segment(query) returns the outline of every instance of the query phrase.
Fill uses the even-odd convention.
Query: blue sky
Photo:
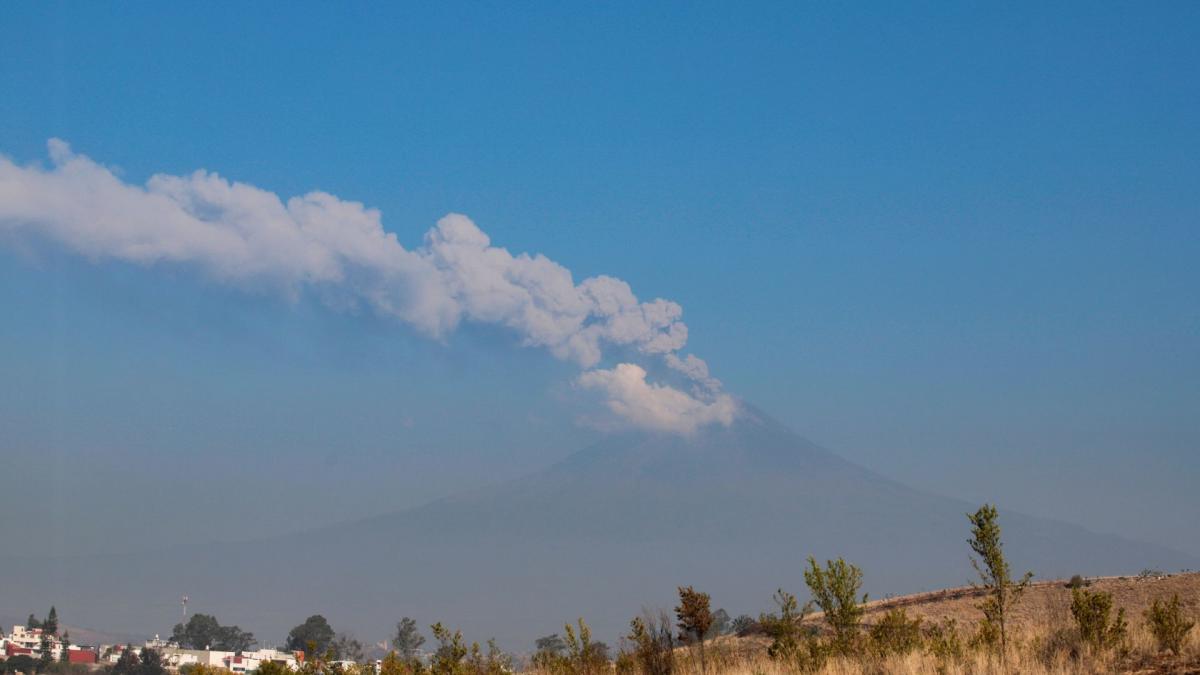
[[[641,299],[666,298],[683,305],[689,344],[730,391],[852,459],[916,486],[1199,551],[1200,542],[1180,540],[1200,516],[1200,302],[1200,197],[1200,7],[1190,3],[865,6],[781,4],[450,5],[398,8],[263,4],[215,13],[207,6],[46,4],[0,9],[0,151],[19,165],[46,161],[46,140],[59,137],[133,184],[203,168],[287,197],[317,189],[382,210],[383,225],[411,250],[446,212],[467,213],[500,247],[544,254],[583,278],[605,273],[627,281]],[[369,311],[338,312],[314,298],[224,286],[189,268],[93,261],[0,229],[0,376],[0,449],[11,458],[43,454],[54,468],[36,479],[0,478],[0,508],[30,514],[49,489],[61,517],[29,546],[59,551],[79,541],[114,542],[98,528],[117,523],[136,529],[188,522],[201,538],[239,536],[385,511],[538,467],[583,446],[600,432],[576,421],[589,410],[572,382],[579,368],[529,347],[505,329],[471,324],[439,342]]]

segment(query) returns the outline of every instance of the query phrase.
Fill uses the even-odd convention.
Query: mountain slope
[[[179,594],[190,594],[194,608],[256,631],[263,642],[280,641],[289,627],[320,611],[337,627],[370,639],[382,638],[400,616],[411,615],[425,625],[439,619],[464,628],[470,638],[498,637],[508,648],[527,649],[534,637],[561,630],[561,623],[583,614],[603,638],[612,639],[642,607],[670,607],[676,584],[693,584],[713,594],[714,603],[734,613],[764,610],[775,587],[802,591],[801,565],[808,554],[821,558],[842,556],[863,567],[872,594],[911,592],[961,583],[969,578],[966,511],[977,506],[918,492],[859,467],[803,439],[763,415],[752,411],[727,429],[713,429],[691,438],[648,434],[616,435],[538,474],[398,513],[245,545],[167,550],[153,555],[46,561],[9,561],[29,582],[6,599],[40,607],[51,601],[78,613],[77,621],[124,631],[169,632]],[[1182,553],[1094,533],[1069,525],[1005,512],[1001,519],[1014,570],[1031,569],[1042,577],[1196,567],[1198,561]]]

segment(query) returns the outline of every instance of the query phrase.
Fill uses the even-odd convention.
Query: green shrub
[[[864,611],[862,605],[867,599],[865,593],[859,600],[858,593],[862,583],[862,573],[861,569],[840,559],[827,561],[824,569],[818,566],[816,560],[811,555],[808,559],[809,567],[804,573],[805,581],[815,602],[823,611],[825,620],[834,633],[831,646],[837,654],[853,654],[858,648],[860,622]]]
[[[990,619],[986,618],[980,622],[975,633],[970,639],[968,645],[972,649],[977,650],[981,650],[993,653],[998,652],[1002,645],[1001,632],[997,624]]]
[[[795,596],[780,589],[775,593],[775,601],[779,608],[779,614],[764,614],[760,616],[759,623],[772,641],[767,654],[773,659],[798,672],[818,672],[823,668],[831,651],[830,647],[821,641],[815,633],[806,631],[802,625],[803,617],[809,607],[800,610]]]
[[[1160,650],[1168,650],[1177,656],[1181,653],[1184,641],[1188,632],[1195,625],[1195,621],[1188,621],[1184,617],[1178,595],[1176,593],[1168,603],[1158,598],[1154,600],[1151,607],[1146,611],[1145,616],[1151,631],[1158,643]]]
[[[893,608],[869,631],[869,640],[872,652],[881,656],[885,656],[894,654],[903,655],[913,652],[921,646],[921,618],[909,619],[906,612],[903,608]]]
[[[430,664],[430,670],[433,675],[463,675],[468,670],[464,661],[468,654],[468,650],[463,640],[461,631],[456,630],[452,632],[439,622],[431,626],[432,634],[439,644]]]
[[[1076,574],[1071,577],[1067,585],[1068,588],[1073,589],[1079,589],[1085,587],[1086,583],[1084,579],[1081,575]]]
[[[1114,648],[1125,652],[1128,633],[1124,608],[1118,609],[1115,617],[1112,616],[1113,600],[1111,593],[1101,592],[1091,592],[1076,587],[1072,593],[1071,613],[1075,620],[1082,640],[1096,651],[1105,651]]]
[[[961,661],[965,655],[966,648],[958,629],[957,622],[953,619],[947,619],[939,624],[931,624],[927,631],[926,640],[926,650],[944,666],[950,663]]]

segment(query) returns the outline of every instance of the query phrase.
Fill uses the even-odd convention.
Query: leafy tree
[[[136,675],[166,675],[166,669],[162,664],[161,655],[158,651],[154,649],[145,648],[141,651],[139,668]]]
[[[535,644],[535,648],[537,652],[556,656],[561,654],[566,649],[566,645],[562,638],[556,633],[536,639]]]
[[[440,622],[431,625],[431,630],[435,639],[439,644],[431,663],[431,671],[433,675],[462,675],[465,670],[463,662],[467,655],[468,651],[463,641],[461,631],[457,630],[452,632]]]
[[[1074,588],[1072,592],[1071,613],[1076,622],[1083,640],[1095,650],[1100,651],[1116,648],[1123,649],[1128,633],[1124,608],[1118,609],[1116,616],[1112,618],[1113,598],[1110,592],[1092,592],[1079,588]]]
[[[487,650],[485,655],[477,642],[472,644],[471,653],[469,661],[471,675],[504,675],[512,671],[512,658],[500,649],[493,638],[487,641]]]
[[[113,675],[140,675],[141,661],[138,656],[134,651],[131,645],[127,645],[121,654],[111,671]]]
[[[1178,656],[1182,651],[1183,644],[1187,634],[1196,623],[1184,618],[1178,594],[1175,594],[1169,602],[1164,601],[1160,598],[1155,598],[1150,608],[1146,610],[1145,615],[1151,631],[1159,645],[1160,650],[1168,650]]]
[[[1008,619],[1012,610],[1019,601],[1033,576],[1032,572],[1026,572],[1019,581],[1012,581],[1009,565],[1003,554],[997,510],[994,506],[985,504],[975,514],[967,514],[972,526],[972,538],[968,541],[977,558],[972,556],[971,562],[979,577],[979,582],[973,585],[986,591],[988,596],[978,607],[984,613],[985,619],[980,636],[994,634],[999,644],[1001,663],[1006,663],[1008,639]]]
[[[768,649],[768,654],[772,659],[801,672],[817,672],[824,666],[828,651],[812,633],[806,633],[802,625],[804,614],[809,610],[810,604],[800,608],[794,595],[779,588],[773,597],[779,609],[779,614],[760,614],[759,623],[772,641]]]
[[[274,661],[262,661],[257,671],[257,675],[292,675],[291,669],[286,665],[282,663]],[[227,675],[223,673],[215,673],[211,675]],[[192,674],[199,675],[201,674]]]
[[[325,654],[332,644],[335,638],[335,632],[322,615],[312,615],[305,620],[305,622],[291,629],[287,637],[285,645],[286,649],[294,651],[303,651],[309,656]]]
[[[415,657],[409,658],[405,658],[393,651],[384,656],[380,665],[378,675],[421,675],[424,671],[424,667]],[[285,673],[281,675],[289,675]]]
[[[61,647],[60,662],[65,663],[70,663],[70,658],[69,650],[70,644],[70,637],[68,631],[64,631],[64,632],[60,639]]]
[[[850,654],[855,650],[859,636],[860,623],[864,610],[860,603],[866,603],[867,597],[864,593],[859,600],[858,593],[862,583],[862,570],[840,558],[834,561],[827,561],[823,570],[811,555],[808,559],[809,567],[804,573],[805,581],[815,602],[823,611],[825,620],[833,632],[833,649],[840,654]]]
[[[256,639],[252,632],[242,630],[237,625],[232,626],[222,626],[218,632],[217,649],[228,651],[241,652],[249,649],[256,644]]]
[[[734,634],[740,634],[754,626],[755,620],[747,614],[741,614],[732,620],[730,627],[730,631]]]
[[[191,614],[186,624],[178,623],[174,626],[170,641],[177,643],[183,648],[194,649],[207,649],[215,645],[218,639],[218,634],[221,627],[217,619],[213,616],[201,613]]]
[[[42,627],[41,623],[32,612],[27,619],[26,627],[30,629],[37,629]]]
[[[896,655],[906,655],[916,650],[921,644],[921,621],[919,617],[909,619],[904,608],[894,608],[887,612],[883,618],[869,630],[869,638],[872,652],[881,656]]]
[[[13,672],[32,673],[37,667],[37,662],[30,656],[26,654],[20,654],[10,657],[4,661],[0,661],[0,672]]]
[[[53,647],[50,635],[44,628],[40,639],[39,658],[39,670],[43,670],[53,662],[53,656],[51,653]]]
[[[414,659],[420,647],[425,643],[425,638],[420,634],[415,620],[405,616],[397,623],[394,647],[401,657],[405,659]]]
[[[192,615],[186,624],[175,624],[170,640],[185,648],[196,649],[210,649],[239,652],[248,649],[257,643],[253,633],[241,629],[237,626],[222,626],[214,616],[201,613]]]
[[[681,587],[677,588],[680,598],[680,603],[675,609],[680,642],[685,644],[698,646],[700,655],[701,673],[706,673],[706,665],[704,640],[712,626],[714,621],[710,606],[710,596],[706,593],[697,591],[691,586]]]
[[[364,654],[363,646],[361,642],[349,635],[344,633],[337,635],[331,647],[337,659],[358,662],[363,660]]]

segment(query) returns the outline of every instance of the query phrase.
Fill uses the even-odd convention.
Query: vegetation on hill
[[[927,673],[1064,675],[1103,672],[1154,673],[1200,673],[1200,639],[1194,629],[1200,610],[1200,572],[1170,576],[1151,569],[1132,577],[1033,582],[1031,572],[1013,580],[1003,546],[997,509],[986,505],[969,515],[971,559],[979,578],[972,586],[869,602],[862,589],[864,570],[841,558],[820,564],[810,555],[802,572],[811,600],[802,606],[795,595],[781,588],[774,596],[776,610],[753,619],[744,614],[732,620],[723,609],[712,610],[710,595],[691,586],[680,586],[673,619],[666,611],[646,611],[632,620],[615,653],[595,638],[583,618],[536,642],[537,651],[521,668],[532,675],[755,675]],[[420,651],[425,640],[415,620],[405,616],[396,626],[392,648],[378,665],[364,661],[363,645],[346,634],[337,634],[322,615],[314,615],[288,633],[287,647],[305,652],[298,675],[507,675],[519,669],[494,641],[466,643],[461,631],[437,622],[430,627],[435,647],[431,654]],[[235,626],[221,626],[214,616],[197,614],[175,628],[172,638],[186,647],[244,650],[255,644],[253,635]],[[144,648],[138,656],[126,649],[109,675],[165,675],[167,671],[157,651]],[[0,672],[82,675],[83,667],[20,655],[0,663]],[[28,624],[52,635],[59,624],[53,607],[44,621],[31,616]],[[187,666],[185,675],[218,675],[225,670],[208,666]],[[265,663],[258,675],[283,675],[294,672],[277,663]]]

